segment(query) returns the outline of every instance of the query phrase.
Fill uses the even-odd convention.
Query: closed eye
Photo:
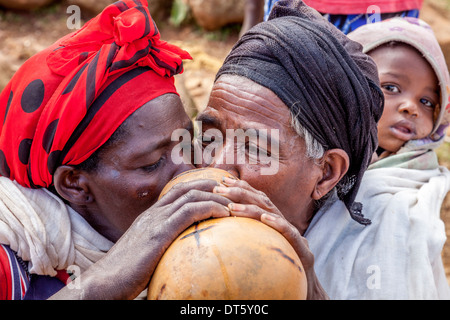
[[[141,167],[141,169],[149,173],[153,172],[157,169],[159,168],[162,163],[164,159],[164,157],[161,157],[158,161],[152,164],[145,166]]]

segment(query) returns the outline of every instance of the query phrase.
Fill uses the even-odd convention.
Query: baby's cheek
[[[431,121],[426,121],[419,124],[418,124],[416,128],[417,132],[417,139],[421,139],[429,136],[430,135],[433,128],[433,122]]]

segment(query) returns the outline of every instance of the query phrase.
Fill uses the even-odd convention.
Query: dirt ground
[[[214,32],[205,32],[192,25],[175,28],[165,21],[157,22],[163,39],[171,42],[189,51],[195,60],[185,63],[185,73],[177,78],[177,86],[182,95],[188,111],[192,115],[205,106],[214,76],[226,55],[238,38],[239,27],[235,26]],[[68,29],[66,23],[69,16],[66,12],[67,5],[63,2],[34,12],[13,12],[0,9],[0,90],[4,87],[9,79],[25,60],[35,53],[51,44],[60,37],[72,31]],[[447,64],[450,65],[450,0],[425,0],[421,13],[421,17],[432,26],[447,58]],[[450,238],[450,194],[445,199],[442,208],[442,218],[446,223],[447,237]],[[438,151],[441,164],[450,168],[450,142],[446,142]],[[442,254],[449,282],[450,284],[450,240],[447,241]]]

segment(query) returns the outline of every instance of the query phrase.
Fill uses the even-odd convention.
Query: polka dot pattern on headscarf
[[[36,111],[41,105],[43,101],[44,97],[45,90],[45,86],[42,80],[37,79],[30,82],[26,87],[22,94],[21,101],[21,105],[24,112],[28,113],[32,113]]]
[[[76,165],[82,162],[106,142],[123,121],[146,102],[166,93],[176,93],[173,76],[183,71],[182,60],[191,58],[187,52],[160,39],[160,34],[149,12],[147,2],[143,0],[123,0],[106,7],[101,14],[89,21],[79,30],[62,38],[53,45],[32,57],[19,69],[0,95],[0,148],[0,175],[7,177],[26,187],[49,187],[53,182],[53,174],[59,165]]]

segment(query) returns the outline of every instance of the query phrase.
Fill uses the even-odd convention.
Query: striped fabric
[[[0,245],[0,300],[22,300],[24,297],[30,283],[30,279],[29,275],[26,271],[23,263],[7,245]]]

